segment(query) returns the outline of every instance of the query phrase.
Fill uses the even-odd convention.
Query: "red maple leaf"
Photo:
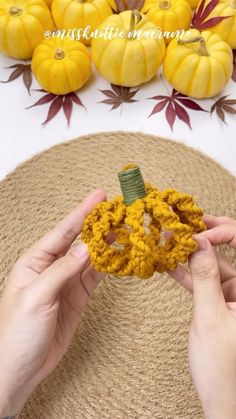
[[[192,21],[191,27],[199,30],[200,31],[205,30],[214,26],[221,22],[221,21],[230,17],[232,16],[220,16],[207,19],[215,8],[216,6],[219,2],[219,0],[211,0],[206,6],[206,0],[202,0],[199,5],[197,9],[195,10]]]
[[[18,63],[5,68],[10,69],[14,69],[14,70],[10,75],[8,79],[4,81],[0,81],[2,83],[8,83],[15,80],[21,76],[23,77],[23,81],[26,88],[29,94],[30,94],[30,90],[32,82],[32,77],[31,66],[30,64],[26,64]]]
[[[119,86],[111,84],[111,86],[112,90],[100,90],[101,93],[105,95],[108,98],[99,102],[99,103],[103,103],[108,105],[112,105],[111,109],[109,110],[113,110],[119,107],[124,103],[133,103],[138,101],[134,99],[133,99],[139,90],[140,89],[132,90],[128,87]]]
[[[74,92],[64,95],[56,95],[49,93],[42,89],[36,90],[42,92],[46,94],[40,98],[37,102],[25,109],[29,109],[33,107],[47,104],[51,102],[45,121],[41,124],[44,125],[46,124],[56,116],[61,109],[63,109],[65,116],[67,120],[67,124],[69,125],[73,107],[73,104],[76,104],[85,108],[85,107],[79,97]]]
[[[201,111],[208,112],[205,110],[193,100],[182,94],[173,89],[171,96],[165,95],[159,95],[149,98],[150,99],[158,101],[158,103],[154,107],[149,117],[161,111],[165,108],[165,115],[168,123],[172,131],[177,116],[178,120],[182,120],[186,124],[192,129],[189,115],[185,108],[197,111]]]
[[[231,114],[232,115],[236,115],[236,108],[233,106],[236,106],[236,100],[234,99],[227,99],[228,95],[224,95],[226,96],[223,96],[216,101],[211,108],[211,114],[214,112],[216,112],[217,116],[226,124],[225,117],[225,113]]]

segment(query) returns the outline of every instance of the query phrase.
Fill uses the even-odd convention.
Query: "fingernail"
[[[82,242],[80,244],[72,248],[71,247],[71,252],[74,256],[78,258],[83,259],[87,258],[89,256],[88,252],[88,248],[87,245]]]
[[[209,247],[209,243],[207,239],[205,237],[201,236],[197,235],[199,236],[194,236],[194,239],[197,241],[198,245],[198,250],[204,251],[208,249]]]

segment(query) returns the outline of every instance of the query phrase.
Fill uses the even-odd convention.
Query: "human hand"
[[[86,246],[82,243],[75,247],[70,247],[81,231],[82,225],[85,218],[98,203],[105,200],[107,195],[102,191],[98,190],[91,194],[68,216],[38,242],[31,247],[15,264],[7,282],[6,287],[0,302],[0,417],[10,417],[20,412],[26,400],[39,383],[53,371],[64,355],[69,345],[78,323],[92,293],[103,276],[92,268]]]
[[[189,336],[189,360],[191,372],[204,410],[205,418],[210,419],[236,419],[236,271],[227,259],[213,250],[213,245],[226,244],[236,249],[236,221],[225,217],[205,216],[204,220],[209,230],[199,234],[195,237],[199,245],[199,250],[190,257],[189,264],[190,271],[180,266],[174,271],[169,273],[174,279],[188,290],[193,293],[193,316]]]

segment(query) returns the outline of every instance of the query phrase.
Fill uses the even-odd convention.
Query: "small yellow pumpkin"
[[[231,16],[223,20],[219,23],[208,30],[211,32],[217,34],[225,41],[229,44],[232,49],[236,49],[236,0],[220,0],[208,17],[209,19],[216,17],[227,16]]]
[[[113,15],[107,18],[99,28],[100,34],[104,31],[104,36],[92,39],[92,58],[97,69],[102,76],[111,83],[122,86],[133,87],[147,82],[153,78],[157,72],[165,56],[165,43],[163,39],[155,38],[155,34],[156,28],[154,23],[149,21],[146,16],[136,11],[126,11],[117,15]],[[110,36],[105,36],[107,32]]]
[[[53,30],[53,24],[48,7],[43,0],[0,0],[0,51],[13,58],[22,59],[27,59],[32,57],[33,52],[36,47],[43,39],[45,30]]]
[[[52,6],[51,8],[54,21],[58,29],[76,30],[74,36],[80,36],[80,41],[88,45],[92,44],[91,43],[91,32],[97,29],[106,18],[113,13],[111,3],[107,0],[53,0]],[[82,36],[82,31],[86,30],[85,36]]]
[[[63,95],[77,90],[85,84],[91,73],[91,63],[89,54],[87,48],[80,42],[69,39],[51,38],[53,39],[44,40],[36,49],[33,55],[32,62],[32,70],[36,78],[40,84],[45,90],[57,95]]]
[[[190,25],[192,17],[192,12],[191,8],[189,4],[186,0],[146,0],[143,7],[142,12],[146,14],[148,19],[154,22],[155,24],[161,31],[165,40],[168,42],[174,37],[177,32],[188,29]]]
[[[196,98],[206,98],[215,96],[221,92],[231,77],[233,69],[233,56],[232,51],[228,44],[222,40],[219,36],[208,31],[199,32],[198,30],[194,29],[185,33],[183,39],[176,39],[172,40],[167,49],[167,53],[164,62],[164,75],[168,82],[178,91],[186,95]]]

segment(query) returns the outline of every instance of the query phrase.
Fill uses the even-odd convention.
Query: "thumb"
[[[59,293],[68,282],[81,274],[87,267],[90,260],[87,247],[84,243],[80,243],[79,245],[75,247],[70,249],[68,253],[63,257],[57,260],[51,265],[40,275],[38,280],[32,284],[34,296],[35,294],[42,304],[49,304],[53,303],[58,296]]]
[[[224,298],[220,280],[220,276],[217,259],[214,251],[208,239],[200,236],[196,236],[194,237],[198,244],[198,251],[193,254],[190,258],[189,266],[193,283],[193,291],[194,311],[208,313],[216,308],[218,304],[224,302]]]

